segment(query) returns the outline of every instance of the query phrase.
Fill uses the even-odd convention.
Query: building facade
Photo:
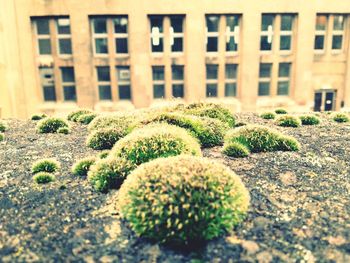
[[[339,110],[350,106],[350,2],[342,0],[278,0],[192,0],[188,1],[172,0],[88,0],[1,0],[0,5],[0,99],[1,117],[12,117],[25,118],[34,113],[65,114],[77,107],[91,108],[100,111],[107,111],[154,106],[166,103],[206,101],[219,102],[229,105],[235,111],[257,111],[280,107],[295,111],[308,111]]]

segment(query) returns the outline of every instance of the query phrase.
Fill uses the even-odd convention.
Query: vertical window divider
[[[326,54],[329,56],[333,53],[332,48],[333,30],[334,16],[332,15],[328,15],[327,28],[326,27],[325,46]]]

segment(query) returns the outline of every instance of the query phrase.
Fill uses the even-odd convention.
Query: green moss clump
[[[0,133],[0,142],[4,140],[5,138],[4,134],[2,133]]]
[[[260,116],[261,118],[266,119],[275,119],[276,116],[275,113],[271,112],[264,112],[266,113],[262,113]]]
[[[37,183],[40,184],[44,184],[49,183],[53,181],[55,181],[55,176],[53,174],[45,172],[40,172],[36,174],[33,176],[33,180]]]
[[[36,173],[43,172],[51,173],[55,172],[60,169],[60,164],[57,160],[53,159],[43,159],[39,160],[34,163],[33,164],[31,169],[32,173]]]
[[[320,119],[317,117],[313,115],[304,115],[299,117],[301,121],[302,125],[318,125],[320,123]]]
[[[104,159],[108,157],[110,152],[110,150],[104,150],[100,152],[97,157],[100,159]]]
[[[293,116],[289,116],[285,115],[287,116],[282,116],[280,117],[276,120],[276,124],[279,126],[286,127],[295,127],[293,128],[300,127],[301,125],[301,120]]]
[[[76,118],[76,121],[82,124],[85,124],[86,125],[90,123],[94,118],[98,116],[96,113],[89,113],[87,114],[83,114]]]
[[[234,141],[230,141],[226,143],[225,143],[223,147],[223,153],[228,156],[233,157],[239,158],[246,157],[250,154],[248,147],[238,142]]]
[[[344,113],[336,113],[332,114],[332,119],[336,122],[341,123],[345,123],[350,121],[350,119],[348,115]]]
[[[60,127],[57,131],[57,133],[65,134],[69,134],[70,133],[70,129],[67,127]]]
[[[118,205],[121,210],[122,217],[126,219],[137,235],[164,243],[184,245],[205,241],[221,236],[230,231],[245,218],[249,205],[250,200],[249,193],[238,176],[223,164],[204,158],[183,155],[169,158],[161,158],[142,165],[133,171],[127,178],[121,187],[118,196]]]
[[[77,176],[87,176],[89,170],[92,165],[96,162],[96,158],[94,157],[86,157],[75,162],[72,167],[72,173]]]
[[[34,114],[31,116],[31,120],[37,121],[35,120],[40,120],[47,117],[47,115],[45,114]]]
[[[5,124],[5,122],[4,124],[1,120],[0,123],[0,132],[5,132],[7,130],[7,126]]]
[[[111,149],[119,139],[120,139],[126,135],[125,130],[120,129],[116,128],[104,128],[102,129],[96,130],[91,133],[88,137],[86,141],[86,145],[91,148],[97,150]]]
[[[78,109],[80,110],[75,110],[71,112],[68,114],[67,119],[70,121],[77,122],[78,118],[82,115],[86,114],[90,114],[94,112],[88,109]]]
[[[37,132],[42,133],[56,133],[60,127],[61,128],[64,127],[69,128],[69,126],[67,122],[61,118],[49,117],[50,118],[45,118],[39,121],[37,124],[36,128]]]
[[[285,109],[279,108],[280,109],[276,109],[275,112],[277,114],[287,114],[288,113]]]

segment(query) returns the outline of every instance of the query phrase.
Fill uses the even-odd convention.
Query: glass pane
[[[112,99],[111,90],[111,86],[109,85],[100,85],[98,86],[99,88],[99,99],[102,100],[110,100]]]
[[[217,97],[217,84],[207,84],[206,87],[206,96],[209,97]]]
[[[174,43],[171,48],[172,52],[182,52],[183,50],[183,39],[182,37],[180,38],[174,38]]]
[[[271,50],[272,48],[272,37],[265,36],[261,36],[260,49],[261,50]]]
[[[160,33],[163,33],[163,17],[161,16],[152,16],[151,18],[150,16],[151,32],[154,31],[151,29],[155,27],[158,28]]]
[[[50,39],[40,39],[38,40],[39,48],[39,54],[44,55],[51,54],[51,46]]]
[[[175,33],[182,33],[183,31],[183,17],[179,16],[173,16],[170,18],[171,22],[171,26],[173,29]]]
[[[64,86],[63,88],[64,96],[64,100],[67,101],[76,101],[76,93],[75,86]]]
[[[293,21],[293,17],[295,16],[291,15],[282,15],[281,18],[281,31],[292,31]]]
[[[118,85],[119,95],[119,99],[122,100],[130,100],[131,98],[131,92],[130,85]]]
[[[281,36],[280,39],[280,50],[290,50],[291,48],[291,36]]]
[[[164,98],[165,96],[165,89],[164,85],[160,84],[162,85],[156,84],[158,85],[153,85],[154,98]]]
[[[330,111],[335,109],[333,109],[334,107],[333,108],[334,100],[334,93],[332,92],[328,92],[326,93],[325,102],[325,111]]]
[[[338,50],[342,49],[343,37],[340,35],[336,36],[333,36],[332,39],[332,49],[334,50]]]
[[[261,96],[266,96],[270,95],[270,82],[259,82],[258,95]]]
[[[208,30],[208,32],[218,32],[219,18],[219,16],[211,15],[210,16],[206,16],[206,23]]]
[[[118,66],[117,69],[117,81],[130,81],[130,71],[129,66]]]
[[[45,18],[38,18],[40,19],[36,19],[37,33],[39,35],[48,35],[50,34],[49,23],[49,19]]]
[[[315,50],[323,50],[324,48],[324,36],[315,36],[315,40],[314,47]]]
[[[207,52],[217,52],[218,50],[218,38],[216,37],[208,37],[207,48]]]
[[[327,21],[327,16],[325,15],[317,15],[316,20],[316,30],[324,30],[326,29]]]
[[[322,101],[322,93],[315,93],[314,102],[314,111],[321,111]]]
[[[97,54],[106,54],[108,53],[107,38],[97,38],[99,39],[95,39],[95,43],[96,51]]]
[[[283,95],[281,96],[289,95],[289,81],[279,81],[278,84],[277,95]]]
[[[103,81],[109,82],[110,80],[110,72],[109,67],[97,67],[97,75],[98,81],[102,82]]]
[[[273,25],[274,15],[262,15],[262,23],[261,30],[264,31],[268,31],[269,26],[271,26],[273,30]]]
[[[173,97],[178,98],[183,98],[184,96],[184,85],[182,84],[173,84],[172,87],[172,93]]]
[[[100,34],[107,33],[107,26],[106,19],[104,18],[95,18],[94,17],[93,22],[94,33]]]
[[[55,87],[53,86],[44,86],[43,89],[43,96],[45,101],[56,101]]]
[[[236,83],[226,83],[225,86],[225,96],[228,97],[235,97],[236,95]]]
[[[63,67],[61,68],[62,78],[62,82],[75,82],[74,69],[73,67]]]
[[[225,71],[225,78],[228,79],[236,79],[237,75],[237,64],[226,64]]]
[[[271,72],[272,64],[268,63],[262,63],[260,64],[260,68],[259,77],[262,78],[267,77],[267,78],[271,76]]]
[[[128,21],[127,17],[119,17],[114,19],[113,18],[114,26],[114,32],[117,33],[127,33],[128,31]]]
[[[235,38],[232,36],[231,36],[229,41],[230,42],[226,43],[226,51],[236,51],[238,50],[238,46],[235,41]]]
[[[344,16],[342,15],[335,15],[334,18],[334,22],[333,26],[334,30],[343,30],[344,28]]]
[[[62,54],[72,54],[72,52],[71,39],[59,39],[59,53]]]
[[[70,28],[70,22],[69,18],[58,18],[57,20],[57,24],[58,34],[69,34],[71,33]]]
[[[159,41],[158,45],[154,45],[153,42],[153,40],[151,44],[152,46],[152,52],[163,52],[163,38],[160,38]]]
[[[213,65],[207,64],[206,67],[206,79],[217,79],[218,77],[218,65]]]
[[[164,67],[162,66],[153,66],[152,68],[153,80],[164,80]]]
[[[226,27],[229,27],[230,28],[230,32],[234,32],[235,27],[239,25],[239,16],[229,15],[227,15],[226,18]]]
[[[173,65],[172,68],[172,79],[175,80],[183,80],[184,78],[184,67],[181,65]]]
[[[128,43],[127,38],[117,38],[116,40],[115,38],[116,46],[116,53],[128,53]]]
[[[290,68],[291,64],[289,63],[279,63],[279,75],[277,76],[282,77],[290,77]]]

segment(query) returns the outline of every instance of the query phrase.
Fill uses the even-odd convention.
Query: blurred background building
[[[339,110],[350,105],[350,0],[277,0],[128,0],[0,0],[0,100],[1,116],[25,118],[33,113],[42,112],[53,114],[64,114],[79,106],[99,110],[113,110],[145,107],[180,102],[212,101],[228,104],[236,111],[257,111],[278,107],[299,111]]]

